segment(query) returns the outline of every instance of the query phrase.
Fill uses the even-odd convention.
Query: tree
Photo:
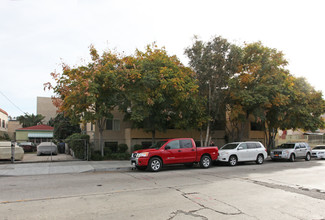
[[[72,124],[70,118],[64,116],[64,113],[59,113],[53,120],[53,125],[54,129],[53,134],[54,132],[54,137],[59,140],[63,140],[70,136],[70,135],[81,132],[80,125],[78,124]]]
[[[285,67],[288,63],[284,57],[283,53],[271,48],[263,46],[260,42],[246,45],[243,49],[244,53],[242,62],[238,76],[231,79],[229,85],[229,120],[236,126],[241,126],[243,127],[237,127],[236,140],[240,140],[242,138],[240,130],[244,130],[243,126],[251,115],[255,116],[255,121],[265,124],[266,141],[268,148],[272,147],[279,128],[281,129],[300,128],[309,129],[313,130],[320,126],[324,126],[319,116],[324,112],[324,101],[320,92],[316,92],[305,80],[293,77]]]
[[[93,60],[86,65],[72,68],[62,63],[62,74],[53,73],[51,74],[57,85],[53,86],[49,83],[44,85],[50,89],[53,89],[57,96],[55,100],[60,112],[62,112],[71,119],[74,123],[87,122],[96,122],[99,132],[100,145],[102,157],[104,155],[103,138],[103,132],[105,128],[106,119],[111,119],[112,117],[111,111],[123,101],[122,91],[124,90],[123,67],[122,59],[120,58],[118,54],[111,51],[106,51],[100,56],[95,48],[91,45],[90,50],[91,59]]]
[[[314,131],[320,128],[324,128],[324,122],[321,118],[321,116],[325,111],[325,102],[323,98],[322,92],[316,90],[309,84],[305,78],[301,77],[297,78],[293,78],[293,87],[291,91],[290,98],[290,105],[287,110],[286,115],[281,126],[281,129],[295,129],[300,128],[309,131]]]
[[[212,125],[225,120],[226,94],[229,79],[237,72],[241,56],[241,48],[228,42],[227,40],[219,36],[214,38],[210,41],[205,43],[196,37],[193,45],[185,50],[185,54],[188,56],[190,65],[196,73],[199,85],[200,96],[205,99],[206,111],[207,119],[205,125],[206,132],[205,145],[209,145],[211,138]],[[202,132],[203,127],[201,127]]]
[[[25,113],[25,115],[18,116],[17,119],[22,126],[23,128],[28,127],[35,126],[41,124],[42,124],[42,122],[45,117],[40,114],[35,114],[37,115]]]
[[[128,59],[132,67],[128,73],[128,84],[125,86],[128,103],[124,103],[124,110],[126,114],[126,118],[132,121],[134,127],[143,129],[147,132],[151,132],[152,136],[152,142],[155,142],[156,131],[164,131],[169,128],[181,128],[193,126],[192,122],[198,122],[199,114],[193,114],[199,109],[198,102],[198,86],[195,79],[195,73],[181,63],[176,56],[169,56],[164,48],[158,49],[156,44],[148,45],[145,52],[137,50],[134,57]]]
[[[265,132],[268,132],[268,143],[272,141],[280,125],[274,123],[281,123],[281,119],[285,111],[284,108],[289,104],[289,93],[292,85],[290,81],[291,77],[288,70],[284,69],[288,63],[285,59],[282,52],[263,46],[260,41],[256,43],[248,44],[243,48],[243,57],[238,76],[230,80],[229,101],[230,121],[237,123],[237,131],[238,129],[236,140],[240,140],[242,137],[242,132],[245,128],[244,126],[250,115],[255,116],[255,121],[267,124]]]

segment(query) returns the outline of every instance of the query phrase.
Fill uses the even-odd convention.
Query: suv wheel
[[[257,156],[256,163],[259,164],[263,164],[264,160],[264,156],[260,154]]]
[[[311,160],[311,156],[310,153],[307,153],[306,157],[305,158],[306,161],[310,161]]]
[[[157,172],[161,170],[162,166],[162,162],[159,158],[155,157],[153,158],[151,158],[148,165],[150,171]]]
[[[295,160],[295,155],[293,154],[291,154],[289,160],[290,162],[294,162]]]
[[[237,164],[237,157],[233,155],[231,157],[230,155],[229,161],[229,165],[232,166],[236,166]]]
[[[211,164],[211,158],[207,155],[203,155],[201,158],[200,163],[200,167],[203,168],[209,168]]]

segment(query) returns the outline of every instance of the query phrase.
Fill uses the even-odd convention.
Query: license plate
[[[280,155],[276,154],[274,155],[277,157]]]

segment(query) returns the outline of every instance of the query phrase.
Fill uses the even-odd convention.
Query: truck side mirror
[[[166,146],[165,149],[166,150],[168,150],[172,148],[170,146]]]
[[[239,146],[237,150],[243,150],[243,147],[240,146],[240,148]]]

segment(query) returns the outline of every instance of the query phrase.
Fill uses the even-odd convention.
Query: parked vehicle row
[[[160,141],[148,149],[139,150],[132,153],[131,160],[131,164],[140,170],[148,170],[156,172],[160,170],[164,165],[175,164],[183,164],[189,167],[193,166],[193,164],[198,163],[201,168],[209,168],[212,162],[215,161],[227,163],[231,166],[236,166],[238,162],[248,162],[252,161],[262,165],[268,156],[267,151],[262,143],[254,141],[228,143],[219,149],[216,147],[196,147],[194,140],[190,138],[180,138],[178,139],[171,139]],[[283,144],[274,149],[270,153],[271,160],[288,160],[293,162],[298,158],[302,158],[307,161],[311,160],[312,157],[325,159],[325,146],[321,146],[315,147],[312,151],[308,144],[303,142],[296,143],[291,143]]]

